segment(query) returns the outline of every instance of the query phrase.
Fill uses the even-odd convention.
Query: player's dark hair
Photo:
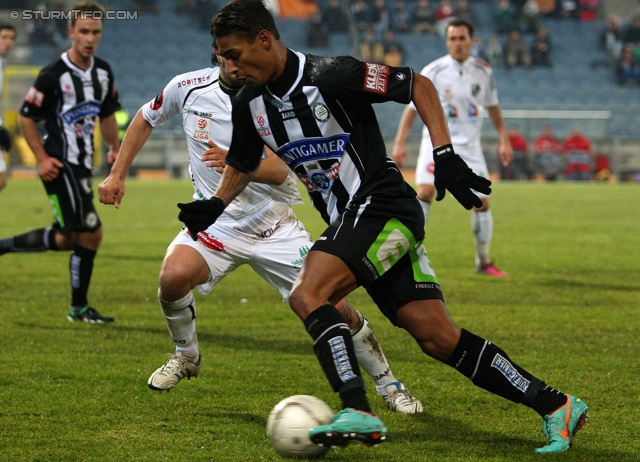
[[[17,32],[14,26],[10,24],[6,23],[0,23],[0,32],[3,30],[10,30],[14,32],[14,36],[18,37],[17,36]]]
[[[463,26],[467,27],[469,34],[470,38],[474,36],[474,27],[472,23],[464,19],[456,18],[448,22],[445,31],[448,31],[448,28],[453,26],[454,27]]]
[[[233,0],[220,9],[220,10],[213,18],[210,27],[210,32],[214,39],[234,35],[242,38],[252,43],[261,30],[268,30],[277,40],[281,38],[273,17],[266,7],[262,0]]]

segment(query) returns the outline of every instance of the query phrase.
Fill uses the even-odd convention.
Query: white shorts
[[[1,150],[0,152],[0,173],[3,173],[7,171],[4,154]]]
[[[434,185],[434,172],[433,149],[431,143],[426,143],[423,141],[420,146],[420,150],[416,168],[416,185],[427,184]],[[471,154],[455,151],[464,160],[474,173],[485,178],[489,178],[488,170],[484,156],[482,152]],[[480,197],[488,197],[487,195],[474,191]]]
[[[201,254],[209,267],[211,273],[210,278],[206,283],[197,286],[199,292],[206,295],[226,276],[243,264],[248,264],[259,275],[279,291],[285,301],[287,301],[290,290],[313,243],[311,237],[290,207],[282,202],[274,202],[282,208],[281,219],[253,233],[249,233],[239,230],[242,220],[236,221],[217,222],[205,231],[208,236],[206,240],[200,234],[198,241],[193,241],[184,228],[169,246],[184,245],[192,247]]]

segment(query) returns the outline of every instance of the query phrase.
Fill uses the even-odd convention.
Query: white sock
[[[482,212],[472,211],[472,228],[475,240],[476,248],[476,266],[483,265],[491,262],[489,253],[493,230],[493,217],[490,209]]]
[[[360,366],[374,379],[379,394],[386,395],[385,385],[392,383],[397,381],[392,372],[380,345],[376,336],[368,321],[364,318],[360,312],[356,310],[362,321],[362,326],[356,333],[352,332],[352,337],[355,349],[356,357]]]
[[[425,219],[425,226],[427,225],[429,216],[430,202],[425,201],[418,199],[423,211]]]
[[[162,297],[160,290],[158,290],[158,297],[165,320],[170,334],[176,346],[175,351],[182,353],[185,357],[195,363],[199,356],[199,349],[196,331],[196,308],[195,297],[191,291],[183,298],[173,302],[166,301]]]

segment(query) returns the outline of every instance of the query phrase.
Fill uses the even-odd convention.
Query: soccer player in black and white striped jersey
[[[87,296],[96,254],[101,242],[103,233],[100,220],[93,204],[93,195],[91,183],[94,153],[94,132],[96,125],[100,122],[101,133],[109,148],[108,161],[113,164],[119,151],[118,129],[114,114],[121,106],[110,66],[104,61],[94,56],[102,37],[105,10],[101,5],[90,2],[81,2],[74,5],[70,12],[68,33],[71,39],[71,48],[42,70],[27,94],[19,115],[19,126],[29,146],[37,158],[39,173],[54,211],[54,221],[51,226],[0,240],[0,255],[9,252],[32,252],[50,250],[71,250],[70,271],[72,298],[67,319],[97,324],[113,322],[114,318],[103,315],[89,305]],[[43,121],[47,134],[46,141],[42,143],[37,125]]]
[[[2,90],[4,71],[4,62],[11,50],[15,42],[16,36],[16,30],[11,24],[1,23],[0,26],[0,93]],[[3,126],[2,118],[0,120],[0,192],[6,185],[6,181],[7,177],[6,173],[7,169],[4,156],[9,150],[11,146],[11,138],[9,133]]]
[[[475,174],[454,151],[442,106],[432,81],[410,69],[363,62],[351,57],[326,58],[294,52],[283,44],[274,21],[261,0],[232,0],[213,18],[211,30],[219,55],[226,59],[229,73],[246,85],[232,102],[233,133],[224,173],[212,198],[180,205],[180,217],[193,235],[214,223],[234,197],[242,191],[257,170],[265,143],[301,178],[328,227],[309,252],[288,299],[313,339],[313,348],[334,391],[340,394],[343,409],[327,424],[309,430],[311,441],[328,446],[343,446],[356,439],[372,446],[386,440],[387,430],[377,415],[372,415],[349,330],[333,304],[362,285],[388,320],[410,332],[424,353],[456,369],[476,385],[499,396],[533,409],[542,416],[549,443],[536,452],[563,452],[569,449],[573,436],[585,421],[588,406],[578,398],[558,392],[512,361],[500,347],[456,325],[448,313],[440,286],[424,249],[424,216],[413,189],[404,181],[396,164],[386,156],[385,146],[371,103],[390,101],[413,103],[430,133],[434,148],[436,189],[441,200],[447,189],[468,210],[483,203],[471,190],[490,194],[490,181]]]

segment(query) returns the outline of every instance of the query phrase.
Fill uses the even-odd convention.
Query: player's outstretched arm
[[[420,117],[427,127],[434,148],[448,144],[452,144],[445,115],[436,89],[430,79],[420,74],[414,73],[413,93],[412,100]]]
[[[112,204],[118,209],[125,192],[125,187],[124,183],[129,171],[131,164],[146,142],[154,128],[143,118],[141,110],[139,110],[129,126],[126,132],[110,174],[98,187],[99,199],[102,204]]]
[[[392,154],[393,161],[397,163],[401,169],[408,160],[408,155],[405,143],[408,135],[418,115],[416,111],[411,107],[407,105],[401,117],[394,142]]]

